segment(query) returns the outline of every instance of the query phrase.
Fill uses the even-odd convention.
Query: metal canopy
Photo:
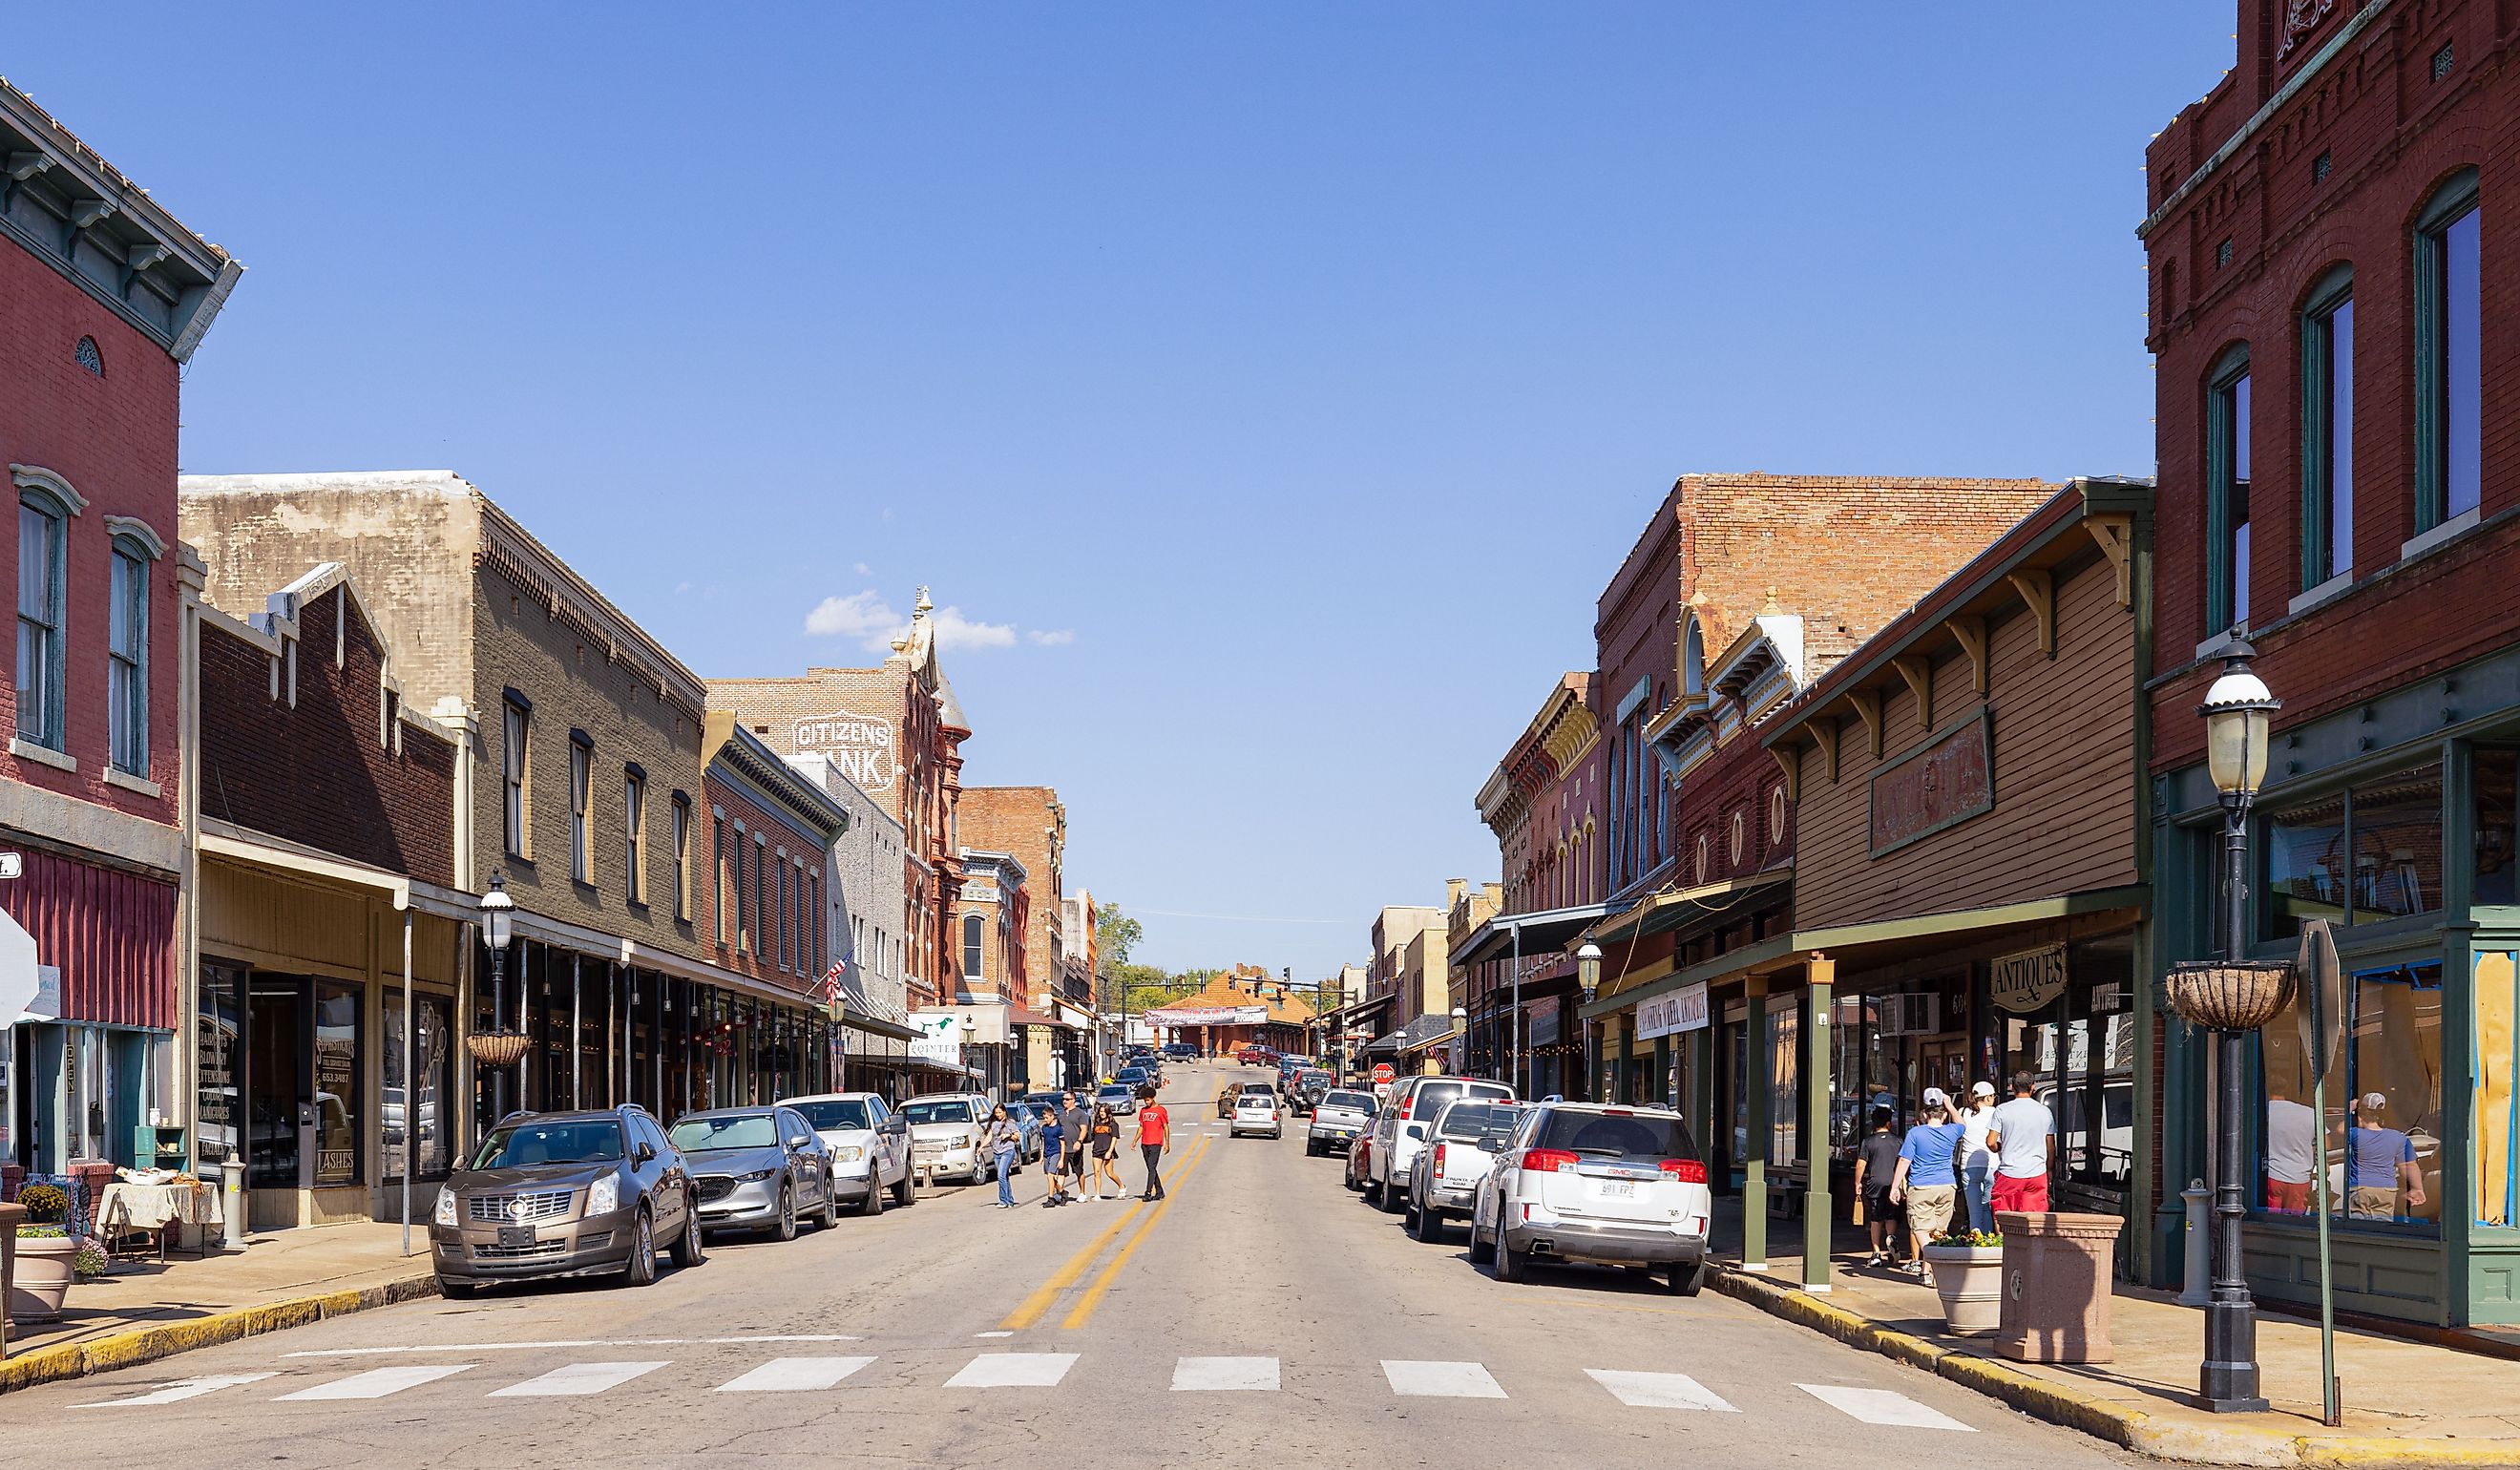
[[[1447,961],[1451,965],[1470,966],[1507,958],[1517,948],[1527,958],[1561,950],[1567,942],[1608,916],[1632,910],[1638,901],[1630,899],[1617,901],[1495,916],[1483,923]]]

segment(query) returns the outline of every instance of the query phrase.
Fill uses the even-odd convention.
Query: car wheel
[[[1528,1264],[1526,1258],[1514,1250],[1507,1233],[1500,1226],[1494,1244],[1493,1260],[1495,1279],[1505,1282],[1521,1282],[1529,1279]]]
[[[700,1266],[704,1261],[704,1248],[699,1225],[696,1216],[687,1214],[685,1225],[672,1249],[672,1258],[677,1269],[689,1269]]]
[[[1365,1178],[1362,1189],[1366,1202],[1371,1206],[1378,1210],[1383,1208],[1383,1201],[1387,1186],[1375,1181],[1369,1173]]]
[[[644,1206],[635,1216],[629,1257],[624,1274],[624,1284],[642,1287],[652,1284],[656,1278],[655,1254],[652,1221]]]
[[[827,1172],[822,1179],[822,1206],[818,1223],[819,1227],[826,1230],[834,1229],[838,1226],[840,1213],[834,1178]]]
[[[1402,1225],[1405,1231],[1414,1235],[1417,1229],[1418,1221],[1420,1213],[1414,1189],[1404,1192],[1402,1212],[1403,1218]]]
[[[797,1233],[797,1221],[791,1184],[783,1182],[779,1198],[778,1213],[775,1225],[775,1237],[782,1241],[792,1241]]]
[[[447,1299],[460,1301],[473,1298],[478,1290],[477,1283],[440,1278],[437,1284],[441,1296]]]
[[[908,1207],[915,1202],[915,1180],[906,1166],[901,1177],[891,1187],[893,1196],[892,1203],[899,1207]]]
[[[878,1167],[871,1163],[868,1195],[859,1213],[869,1218],[878,1218],[883,1212],[885,1205],[884,1195],[885,1191],[880,1181]]]
[[[1395,1214],[1405,1210],[1407,1186],[1396,1180],[1385,1180],[1379,1206],[1386,1214]]]
[[[1469,1256],[1473,1265],[1487,1265],[1493,1258],[1493,1248],[1482,1238],[1476,1214],[1473,1213],[1470,1223]]]
[[[1421,1206],[1417,1213],[1414,1227],[1415,1238],[1423,1243],[1434,1244],[1442,1242],[1444,1227],[1444,1212],[1430,1206]]]
[[[1692,1263],[1675,1263],[1669,1268],[1667,1275],[1667,1290],[1671,1294],[1687,1297],[1698,1296],[1704,1283],[1705,1265],[1702,1259]]]

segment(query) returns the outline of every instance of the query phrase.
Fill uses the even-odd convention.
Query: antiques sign
[[[1871,857],[1879,857],[1993,809],[1989,717],[1982,711],[1874,775],[1869,785],[1869,840]]]
[[[2034,1012],[2046,1006],[2064,990],[2067,977],[2066,947],[2062,942],[2043,948],[1997,958],[1990,962],[1990,999],[1997,1007],[2016,1013]]]
[[[837,712],[825,716],[797,720],[793,730],[793,749],[824,755],[841,769],[862,790],[872,793],[889,789],[895,776],[894,730],[889,722],[846,712]]]
[[[1655,995],[1641,1002],[1638,1010],[1637,1039],[1642,1041],[1706,1028],[1710,1023],[1707,985],[1699,983]]]

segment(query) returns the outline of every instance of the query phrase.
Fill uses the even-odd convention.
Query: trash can
[[[2093,1214],[2000,1212],[1996,1220],[2003,1240],[2002,1296],[1996,1347],[2000,1355],[2015,1360],[2043,1362],[2106,1362],[2114,1358],[2108,1330],[2116,1240],[2125,1223],[2119,1216]]]

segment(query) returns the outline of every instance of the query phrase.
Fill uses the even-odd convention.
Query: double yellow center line
[[[1040,1323],[1063,1294],[1076,1285],[1109,1245],[1137,1221],[1137,1226],[1077,1299],[1059,1324],[1064,1329],[1084,1327],[1134,1252],[1162,1220],[1175,1193],[1203,1161],[1214,1138],[1202,1136],[1183,1156],[1183,1162],[1166,1182],[1166,1195],[1149,1209],[1145,1201],[1134,1203],[1060,1268],[1000,1322],[1001,1330],[1022,1330]]]

